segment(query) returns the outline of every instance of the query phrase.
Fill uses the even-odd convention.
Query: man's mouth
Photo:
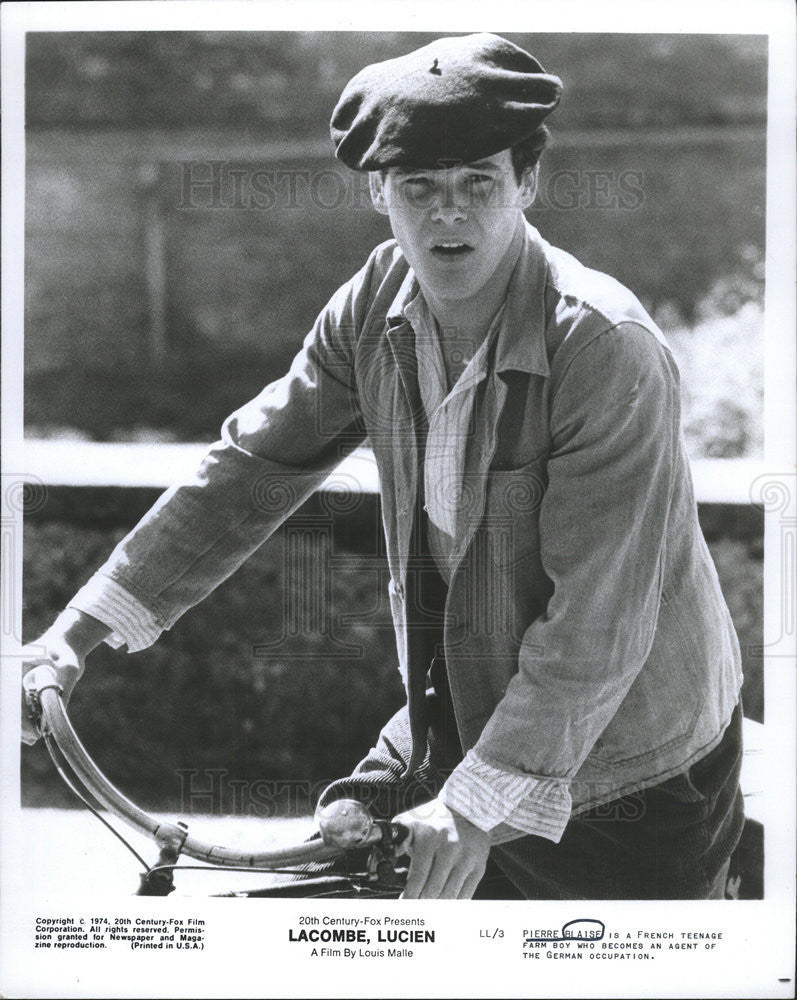
[[[450,258],[451,257],[461,257],[473,251],[473,247],[466,243],[458,241],[442,241],[432,246],[431,251],[435,256]]]

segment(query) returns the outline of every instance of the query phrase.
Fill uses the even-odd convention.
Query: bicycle
[[[353,799],[338,799],[321,810],[318,817],[319,835],[299,844],[271,851],[247,852],[205,842],[190,835],[186,822],[168,823],[157,819],[135,805],[104,776],[81,742],[69,719],[55,672],[45,665],[34,668],[23,678],[27,708],[62,779],[83,804],[118,838],[143,867],[136,896],[166,896],[175,890],[174,874],[182,870],[244,872],[255,874],[290,875],[296,879],[258,889],[210,894],[236,897],[366,898],[393,899],[399,896],[408,872],[399,860],[409,844],[409,831],[401,824],[373,818],[364,805]],[[154,840],[160,850],[157,861],[151,866],[100,812],[102,807],[134,829]],[[313,865],[360,856],[368,850],[364,870],[313,877],[308,868]],[[205,863],[197,866],[177,863],[181,855]]]

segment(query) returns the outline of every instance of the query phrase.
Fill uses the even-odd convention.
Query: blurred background
[[[226,414],[284,371],[324,302],[390,234],[387,221],[370,209],[366,180],[335,164],[326,126],[342,86],[365,64],[409,51],[435,37],[420,33],[31,33],[26,38],[26,436],[74,450],[76,464],[91,461],[91,442],[211,442]],[[763,301],[767,52],[764,36],[509,34],[565,82],[562,104],[550,120],[554,141],[543,158],[540,197],[528,215],[546,239],[630,286],[666,332],[682,368],[685,433],[694,460],[754,460],[763,458]],[[380,726],[403,701],[387,602],[376,495],[316,496],[232,578],[150,650],[131,656],[102,647],[72,703],[75,725],[107,774],[142,805],[166,810],[306,812],[323,783],[348,771],[372,743]],[[25,517],[24,637],[34,639],[158,495],[156,487],[134,487],[116,475],[100,486],[78,485],[49,485],[31,494]],[[758,509],[713,496],[699,511],[744,650],[746,716],[763,722],[761,668],[763,515]],[[23,754],[23,800],[28,804],[71,805],[40,746]],[[321,597],[313,615],[302,611],[309,581]]]

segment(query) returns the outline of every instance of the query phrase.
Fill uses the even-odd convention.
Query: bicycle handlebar
[[[55,672],[46,664],[33,669],[23,679],[29,710],[43,736],[51,735],[71,768],[95,798],[110,812],[138,831],[152,838],[160,845],[209,864],[259,868],[286,866],[328,860],[340,856],[352,848],[389,844],[407,846],[409,831],[400,824],[376,823],[360,803],[344,799],[330,804],[320,815],[321,840],[311,841],[292,847],[260,852],[247,852],[208,843],[191,836],[184,824],[173,824],[155,819],[124,796],[102,773],[83,746],[68,718]]]

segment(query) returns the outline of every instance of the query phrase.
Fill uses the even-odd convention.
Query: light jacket
[[[461,742],[492,768],[539,781],[540,810],[560,819],[678,774],[717,744],[740,695],[741,673],[738,643],[701,530],[680,427],[678,371],[663,336],[632,294],[612,278],[584,267],[527,226],[525,243],[509,286],[502,323],[513,334],[478,393],[473,435],[466,452],[456,555],[446,606],[446,663]],[[378,465],[399,665],[407,678],[405,584],[419,464],[414,426],[419,400],[413,330],[403,310],[418,292],[417,281],[394,240],[377,247],[363,268],[327,303],[287,374],[229,417],[193,480],[169,490],[116,549],[91,586],[131,595],[152,617],[138,640],[127,637],[130,648],[142,648],[237,568],[367,435]],[[92,614],[91,600],[75,603]]]

